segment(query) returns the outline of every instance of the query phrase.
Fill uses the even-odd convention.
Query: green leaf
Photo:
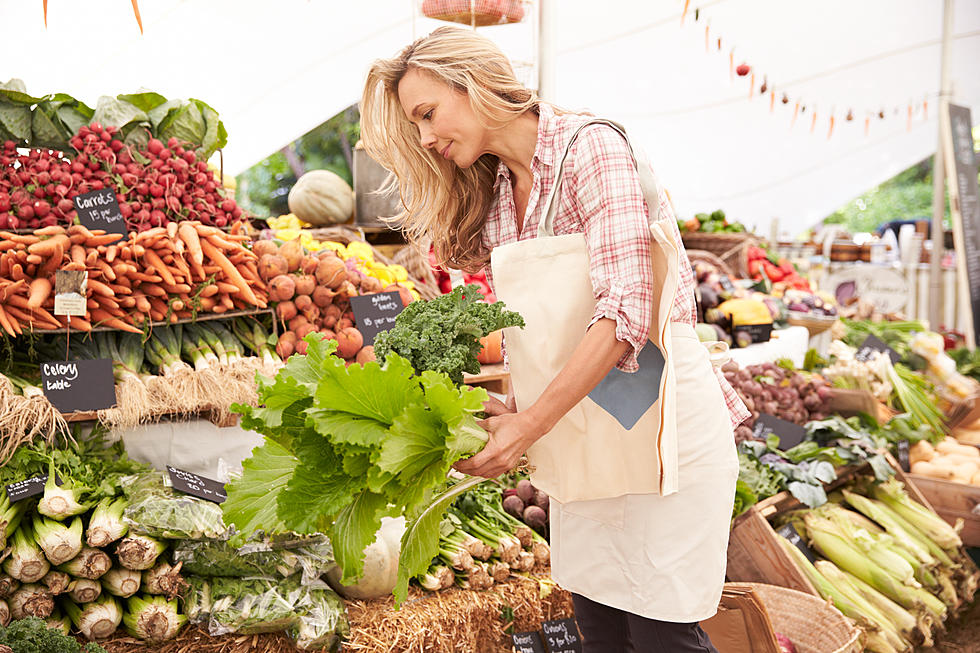
[[[263,445],[254,449],[250,458],[243,461],[243,474],[241,478],[233,480],[225,486],[228,498],[221,504],[224,520],[237,528],[241,536],[248,537],[258,530],[275,534],[289,529],[277,515],[277,501],[280,493],[284,491],[298,463],[297,459],[278,443],[267,439]]]
[[[411,578],[425,572],[433,558],[437,555],[441,520],[449,505],[463,492],[485,481],[483,478],[472,477],[453,486],[438,496],[420,516],[409,524],[401,540],[401,551],[399,561],[398,578],[394,591],[396,607],[406,599],[408,585]]]
[[[217,111],[202,101],[197,99],[191,98],[191,102],[195,103],[200,111],[204,121],[205,127],[199,147],[197,151],[198,155],[201,159],[206,160],[218,149],[223,148],[227,143],[227,133],[222,122],[219,119]]]
[[[148,114],[154,109],[167,102],[165,97],[157,93],[150,91],[144,91],[139,93],[127,94],[121,94],[116,96],[118,100],[128,103],[136,107],[140,110]]]
[[[326,531],[333,519],[367,485],[363,481],[359,484],[344,472],[341,459],[327,440],[318,434],[308,432],[297,441],[296,456],[300,461],[279,500],[277,514],[290,530],[306,534]]]
[[[402,414],[397,417],[390,429],[389,435],[381,446],[381,454],[377,462],[379,469],[392,475],[400,477],[403,482],[418,476],[432,464],[441,462],[443,456],[445,439],[448,434],[447,428],[437,416],[422,405],[417,404],[408,407]]]
[[[105,126],[115,126],[121,129],[131,123],[149,123],[149,118],[145,112],[128,102],[108,96],[101,96],[98,101],[93,119]]]
[[[388,425],[375,419],[353,415],[349,413],[318,408],[314,408],[307,411],[308,420],[306,424],[324,435],[328,435],[333,442],[375,448],[380,447],[388,432]]]
[[[41,101],[44,98],[35,97],[26,93],[26,87],[23,81],[19,79],[13,78],[7,82],[0,85],[0,101],[28,106],[28,107]]]
[[[31,133],[31,111],[29,106],[4,102],[0,101],[0,126],[16,141],[25,143],[30,139]]]
[[[59,119],[56,110],[45,102],[37,106],[32,113],[32,133],[30,146],[36,148],[47,148],[59,150],[67,150],[67,141],[72,135]]]
[[[407,405],[422,402],[422,391],[408,361],[396,355],[391,357],[384,370],[377,362],[371,362],[363,366],[357,365],[346,367],[343,360],[335,357],[323,366],[324,375],[317,388],[316,400],[319,407],[369,418],[388,424],[392,424],[396,416],[403,412]]]
[[[377,532],[381,525],[381,517],[388,515],[387,500],[384,496],[366,490],[359,493],[356,498],[341,511],[334,522],[329,534],[336,560],[343,573],[341,582],[346,584],[356,582],[363,572],[363,556],[365,548],[375,541]]]

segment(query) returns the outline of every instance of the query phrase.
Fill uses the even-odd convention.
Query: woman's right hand
[[[508,396],[506,404],[495,397],[491,397],[483,404],[484,410],[489,417],[497,416],[516,412],[516,408],[513,396]]]

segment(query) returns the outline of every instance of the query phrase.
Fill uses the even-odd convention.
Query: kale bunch
[[[523,318],[516,312],[506,310],[502,302],[490,304],[479,301],[482,297],[476,284],[455,288],[452,292],[429,301],[413,301],[398,315],[394,328],[378,334],[373,347],[377,360],[383,364],[389,354],[393,352],[408,360],[419,375],[424,371],[435,371],[445,373],[458,385],[463,384],[463,373],[477,374],[481,370],[477,357],[481,349],[480,338],[502,328],[525,325]]]
[[[106,653],[104,648],[93,642],[81,646],[74,638],[65,635],[56,629],[48,628],[44,620],[34,617],[14,621],[6,628],[0,627],[0,650],[4,647],[17,653]]]

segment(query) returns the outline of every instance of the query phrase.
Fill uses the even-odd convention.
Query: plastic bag
[[[187,616],[189,623],[196,624],[206,623],[209,619],[211,608],[211,594],[210,581],[206,578],[195,576],[185,577],[187,584],[182,594],[184,614]]]
[[[151,472],[138,475],[124,487],[129,503],[124,512],[123,518],[133,531],[158,538],[179,539],[226,538],[228,530],[223,522],[221,509],[219,505],[210,501],[179,493],[166,485],[164,473]]]
[[[298,625],[287,633],[301,650],[326,648],[331,651],[339,650],[340,644],[349,634],[349,626],[346,618],[345,605],[340,597],[330,589],[312,588],[309,592],[309,603],[300,614]]]
[[[185,573],[203,576],[234,577],[287,577],[299,572],[303,583],[311,583],[335,566],[332,548],[326,536],[314,536],[281,541],[250,542],[240,548],[221,540],[183,540],[176,543],[173,550],[174,562],[182,562]]]

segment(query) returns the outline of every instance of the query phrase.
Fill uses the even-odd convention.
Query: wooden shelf
[[[167,326],[186,324],[198,322],[261,315],[274,315],[274,309],[270,308],[234,311],[222,313],[199,313],[195,319],[182,319],[175,322],[165,321],[150,321],[150,327]],[[90,332],[71,328],[70,333],[83,334],[97,332],[103,332],[120,331],[115,327],[93,327]],[[64,334],[70,331],[64,328],[58,329],[35,329],[31,332],[39,335],[50,334]],[[276,319],[273,319],[273,329],[277,333]],[[142,328],[143,323],[138,323],[135,327]]]
[[[506,371],[503,362],[498,364],[482,365],[480,374],[476,375],[464,374],[464,383],[473,386],[483,387],[489,391],[501,394],[507,394],[510,387],[510,373]]]

